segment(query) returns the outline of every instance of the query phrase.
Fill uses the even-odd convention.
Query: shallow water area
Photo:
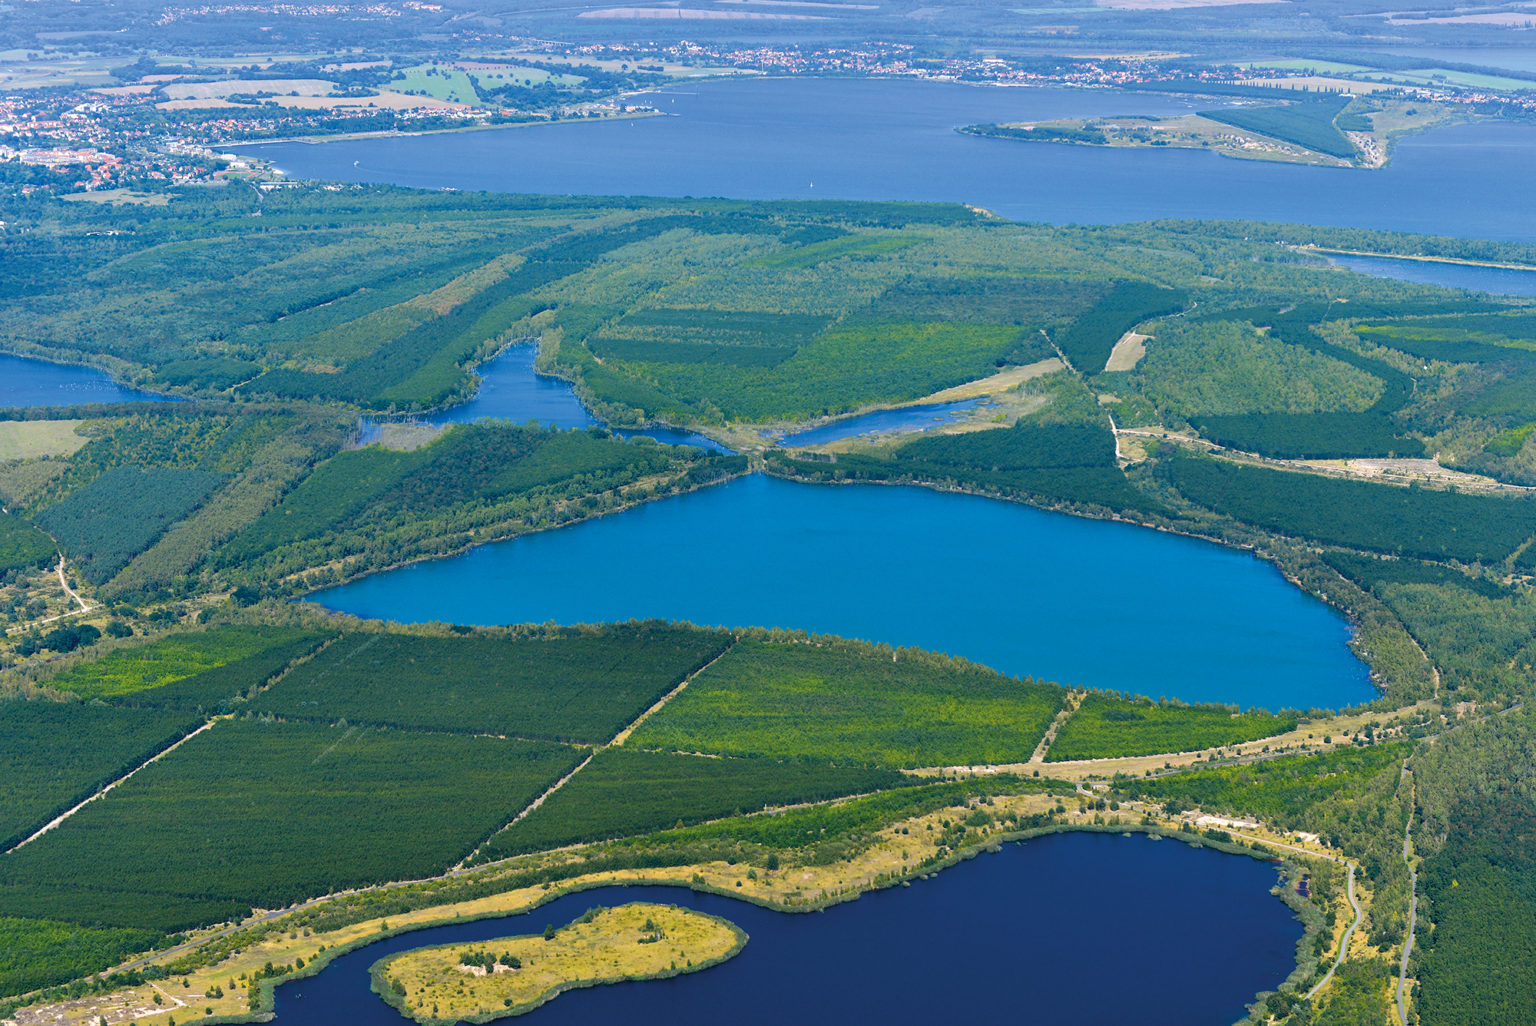
[[[476,368],[479,384],[476,394],[467,402],[408,420],[438,427],[498,418],[520,424],[533,421],[547,427],[566,429],[606,426],[581,403],[569,381],[537,373],[534,368],[538,345],[529,343],[509,346]],[[666,427],[638,429],[614,429],[614,434],[624,438],[646,436],[668,444],[690,445],[722,452],[729,451],[718,443],[698,433]],[[378,421],[364,420],[360,426],[359,444],[365,444],[378,439]]]
[[[165,401],[172,398],[120,385],[102,370],[84,365],[60,364],[36,358],[0,353],[0,407],[29,407],[150,401]]]
[[[777,444],[786,447],[816,445],[849,438],[893,432],[918,432],[957,421],[983,405],[980,398],[953,402],[928,404],[887,410],[879,410],[851,417],[842,418],[820,426],[788,434],[778,439]]]
[[[1460,289],[1477,290],[1494,294],[1530,297],[1536,297],[1536,270],[1505,268],[1446,262],[1368,256],[1330,255],[1331,262],[1363,274],[1413,283]]]
[[[901,1026],[963,1021],[1074,1023],[1080,1026],[1223,1026],[1241,1017],[1256,992],[1276,986],[1290,971],[1302,926],[1270,892],[1276,870],[1265,862],[1138,836],[1071,833],[1010,845],[921,880],[811,914],[782,914],[732,899],[669,887],[611,887],[567,896],[524,915],[400,934],[343,956],[315,977],[278,988],[275,1022],[283,1026],[394,1026],[406,1020],[369,991],[368,967],[387,954],[426,945],[526,934],[571,921],[590,907],[638,900],[673,903],[729,919],[750,934],[746,948],[731,961],[694,975],[570,991],[519,1020],[547,1026],[599,1022],[775,1026],[785,1023],[880,1022]]]
[[[243,149],[295,177],[507,192],[794,199],[944,201],[974,204],[1016,220],[1088,224],[1173,218],[1246,219],[1369,228],[1536,242],[1536,205],[1512,201],[1529,191],[1527,168],[1536,163],[1536,125],[1509,122],[1458,125],[1398,140],[1390,166],[1375,170],[1249,161],[1175,147],[1139,149],[1027,143],[962,135],[955,130],[969,124],[1124,114],[1179,115],[1223,105],[1219,99],[1093,89],[1011,88],[887,79],[763,79],[698,82],[637,98],[670,116],[587,124],[572,123],[423,136],[264,144]]]
[[[1366,669],[1348,649],[1349,627],[1333,610],[1294,587],[1271,565],[1216,545],[1126,524],[1070,516],[997,500],[910,487],[804,484],[754,475],[573,525],[479,547],[446,559],[417,563],[316,593],[310,598],[330,608],[364,617],[410,622],[577,624],[655,617],[719,626],[776,626],[919,647],[968,658],[1012,674],[1149,695],[1277,708],[1344,707],[1374,697]]]

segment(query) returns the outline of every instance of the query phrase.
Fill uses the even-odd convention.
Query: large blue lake
[[[1241,1017],[1256,991],[1275,987],[1291,970],[1301,925],[1269,891],[1277,876],[1269,864],[1173,842],[1099,834],[1065,834],[1007,847],[903,888],[874,893],[821,913],[785,915],[726,898],[660,887],[605,888],[562,898],[529,914],[401,934],[342,957],[317,976],[278,988],[275,1021],[280,1026],[397,1026],[406,1020],[369,991],[368,966],[388,954],[429,944],[482,940],[541,931],[544,925],[569,922],[590,907],[643,900],[678,904],[727,918],[750,934],[748,945],[734,960],[695,975],[569,992],[525,1018],[538,1026],[608,1022],[711,1026],[879,1022],[900,1026],[958,1022],[1070,1023],[1079,1026],[1223,1026]]]
[[[981,205],[1009,218],[1056,223],[1107,223],[1166,218],[1240,218],[1536,241],[1536,205],[1518,201],[1530,191],[1528,170],[1536,161],[1536,125],[1484,123],[1451,127],[1399,141],[1392,165],[1380,170],[1326,168],[1235,160],[1200,151],[1111,149],[1023,143],[958,135],[953,129],[971,123],[1128,113],[1173,114],[1211,107],[1215,101],[1082,89],[1019,89],[893,80],[756,79],[698,83],[643,97],[671,116],[639,120],[517,128],[443,135],[261,145],[248,149],[297,177],[514,192],[733,197],[747,199],[817,198],[952,201]]]
[[[556,530],[482,546],[454,557],[407,566],[317,593],[313,599],[335,610],[388,620],[494,624],[553,621],[568,624],[658,617],[721,626],[778,626],[921,647],[968,658],[1013,674],[1150,695],[1278,708],[1341,707],[1373,698],[1365,667],[1347,649],[1348,626],[1334,611],[1290,585],[1275,568],[1249,555],[1195,540],[1114,522],[1067,516],[1000,501],[910,487],[810,485],[755,475]]]

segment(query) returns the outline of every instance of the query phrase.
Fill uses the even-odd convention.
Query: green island
[[[17,1023],[251,1021],[271,1011],[272,990],[386,934],[526,911],[570,892],[611,883],[669,883],[806,912],[935,872],[1001,843],[1061,831],[1143,832],[1284,862],[1286,897],[1307,925],[1291,978],[1253,1001],[1249,1023],[1385,1022],[1398,980],[1424,1022],[1481,1022],[1529,997],[1536,944],[1529,777],[1536,634],[1536,307],[1526,301],[1363,277],[1321,263],[1314,248],[1531,265],[1536,253],[1519,244],[1249,223],[1166,222],[1090,228],[1018,224],[961,205],[528,197],[301,185],[271,193],[186,191],[163,206],[114,207],[37,199],[6,213],[27,228],[0,237],[0,347],[101,368],[177,400],[0,410],[0,751],[0,1015]],[[752,471],[805,481],[907,483],[1178,532],[1253,552],[1348,616],[1377,695],[1355,709],[1252,709],[1179,703],[1016,676],[936,653],[766,627],[726,630],[663,622],[486,627],[365,621],[292,600],[318,587],[714,486]],[[506,1015],[575,983],[698,969],[741,945],[728,925],[619,909],[542,937],[427,950],[383,962],[375,977],[421,1021]],[[684,426],[732,446],[733,453],[497,420],[362,434],[360,420],[429,411],[472,394],[480,361],[521,340],[610,424]],[[852,414],[961,396],[988,403],[931,430],[775,447],[773,437]],[[471,974],[462,958],[507,953],[524,968]],[[567,933],[576,954],[547,978],[532,971]],[[635,943],[648,917],[664,941]]]
[[[569,990],[618,982],[669,978],[703,970],[733,958],[748,943],[746,934],[724,919],[676,906],[637,902],[614,908],[595,908],[563,928],[548,927],[543,934],[415,949],[377,961],[370,970],[374,991],[407,1016],[427,1026],[444,1026],[457,1022],[481,1023],[526,1013]]]

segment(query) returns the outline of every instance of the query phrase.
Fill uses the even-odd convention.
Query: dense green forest
[[[1170,481],[1189,499],[1215,511],[1293,537],[1308,538],[1380,552],[1434,559],[1452,558],[1466,562],[1497,562],[1508,558],[1536,534],[1536,499],[1479,495],[1326,478],[1208,459],[1180,458],[1166,465]]]
[[[31,569],[47,565],[56,557],[55,547],[46,534],[20,516],[12,513],[0,511],[0,573]]]
[[[1116,465],[1114,436],[1099,423],[1036,424],[1021,418],[1013,427],[930,437],[861,452],[837,454],[833,459],[798,459],[789,453],[769,453],[766,466],[769,472],[806,480],[837,482],[880,481],[951,485],[981,492],[1051,504],[1058,503],[1153,513],[1163,508],[1157,500],[1132,486]]]

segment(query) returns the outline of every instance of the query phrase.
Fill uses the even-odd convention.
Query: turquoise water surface
[[[908,487],[810,485],[756,475],[564,528],[480,547],[451,558],[408,566],[317,593],[314,600],[343,612],[397,621],[490,624],[553,621],[566,624],[657,617],[721,626],[779,626],[936,650],[977,661],[1009,673],[1149,695],[1273,708],[1341,707],[1373,698],[1366,669],[1348,650],[1349,627],[1334,611],[1290,585],[1276,569],[1252,556],[1150,529],[1053,513],[995,500]]]

